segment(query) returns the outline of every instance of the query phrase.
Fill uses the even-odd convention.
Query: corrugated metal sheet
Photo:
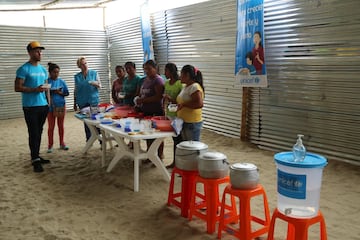
[[[166,11],[164,12],[160,12],[151,16],[152,31],[153,39],[153,44],[155,59],[159,67],[160,74],[164,74],[164,70],[165,66],[169,61],[169,41],[167,27],[167,13]]]
[[[115,69],[116,65],[120,65],[124,66],[127,61],[133,61],[136,65],[137,73],[142,76],[143,70],[142,66],[143,62],[142,36],[141,33],[140,18],[136,18],[111,25],[107,26],[106,29],[109,41],[110,69],[111,67],[111,79],[113,80],[117,78],[115,73]]]
[[[240,132],[242,95],[242,89],[234,89],[234,58],[236,27],[236,1],[211,1],[207,2],[160,12],[153,14],[153,25],[154,46],[157,57],[157,61],[164,65],[168,62],[174,62],[180,70],[182,66],[188,64],[195,65],[203,73],[205,90],[205,104],[203,109],[204,123],[204,127],[227,135],[236,136],[240,136]]]
[[[102,82],[103,87],[100,92],[100,97],[102,101],[108,101],[109,97],[109,82],[108,59],[108,46],[105,31],[81,30],[35,28],[28,27],[0,26],[0,64],[2,67],[0,69],[0,91],[0,119],[14,118],[23,116],[21,104],[21,94],[14,92],[14,87],[15,73],[18,67],[29,59],[26,49],[28,42],[32,40],[38,40],[47,48],[43,52],[42,65],[47,68],[47,63],[50,61],[57,63],[61,68],[60,77],[66,81],[71,93],[69,97],[66,98],[67,102],[67,108],[72,110],[73,104],[73,94],[74,82],[73,75],[81,70],[77,68],[76,62],[77,58],[81,56],[87,57],[89,67],[98,71]]]
[[[269,76],[269,88],[253,90],[250,99],[254,107],[249,114],[249,139],[263,148],[274,150],[289,150],[294,143],[297,132],[305,135],[305,144],[308,150],[322,154],[329,158],[360,163],[360,149],[358,145],[360,129],[360,96],[358,92],[360,88],[359,76],[360,72],[360,13],[358,1],[269,1],[265,2],[265,29],[266,59]]]
[[[305,144],[309,151],[320,153],[329,158],[360,164],[360,149],[357,145],[360,131],[360,96],[358,92],[360,85],[359,77],[360,69],[360,8],[357,0],[340,1],[336,0],[319,1],[297,0],[265,0],[265,48],[269,88],[249,89],[247,123],[247,136],[250,142],[257,144],[259,147],[276,151],[290,150],[298,132],[305,135]],[[234,59],[236,31],[236,0],[214,0],[190,6],[159,12],[152,15],[155,56],[162,72],[166,62],[175,62],[179,68],[186,64],[193,64],[203,72],[204,76],[206,93],[204,110],[205,128],[236,137],[240,136],[242,89],[234,89]],[[108,64],[106,51],[107,43],[104,33],[91,31],[47,30],[41,29],[0,27],[1,33],[0,46],[4,68],[0,69],[0,90],[6,90],[0,93],[1,116],[21,116],[19,94],[13,92],[13,81],[17,66],[28,59],[24,47],[30,39],[38,39],[48,46],[43,63],[52,58],[62,65],[62,77],[68,71],[71,78],[78,70],[75,65],[75,59],[80,55],[88,55],[90,65],[105,75],[109,65],[111,69],[111,79],[115,78],[113,70],[116,64],[123,64],[127,61],[134,61],[138,66],[138,72],[142,73],[141,65],[143,60],[140,25],[140,18],[131,20],[106,27],[110,46],[110,64]]]
[[[305,144],[308,150],[322,154],[329,158],[356,163],[360,162],[360,150],[357,145],[360,131],[360,96],[357,92],[360,88],[359,74],[360,70],[360,13],[358,1],[350,1],[264,0],[265,17],[265,41],[269,88],[249,89],[247,123],[247,139],[262,148],[278,151],[291,150],[298,133],[305,134]],[[194,64],[205,74],[206,97],[204,111],[205,127],[227,135],[240,136],[241,100],[242,90],[233,88],[233,78],[236,22],[236,1],[212,1],[157,13],[153,15],[154,33],[159,62],[172,61],[179,65]]]

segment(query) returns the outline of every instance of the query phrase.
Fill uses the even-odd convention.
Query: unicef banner
[[[267,87],[267,77],[266,73],[264,37],[263,10],[263,0],[237,0],[237,37],[236,48],[235,71],[236,78],[235,82],[235,86],[246,87]]]
[[[150,15],[148,9],[148,5],[147,0],[141,7],[141,17],[140,15],[141,22],[142,40],[144,55],[144,64],[147,60],[151,59],[155,60],[154,59],[154,55],[152,37],[151,26],[150,19]]]

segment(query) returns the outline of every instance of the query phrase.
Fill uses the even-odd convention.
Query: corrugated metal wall
[[[22,64],[29,60],[29,57],[26,50],[26,46],[29,41],[36,40],[40,41],[46,48],[43,52],[42,65],[47,68],[47,63],[50,61],[57,63],[61,68],[60,77],[66,81],[71,93],[66,99],[68,109],[73,109],[73,94],[74,82],[73,78],[74,74],[80,71],[76,64],[77,58],[81,56],[87,57],[89,67],[98,71],[102,82],[103,87],[100,92],[101,99],[108,101],[109,95],[108,45],[105,31],[83,30],[57,29],[34,28],[28,27],[0,26],[0,66],[1,64],[0,73],[0,119],[14,118],[23,116],[21,101],[21,94],[14,92],[14,83],[16,70]]]
[[[248,97],[247,134],[249,141],[256,144],[260,147],[277,151],[290,150],[295,141],[297,132],[305,135],[305,144],[308,150],[322,154],[329,158],[360,164],[360,149],[357,145],[359,138],[360,107],[359,82],[360,64],[360,8],[357,0],[340,1],[330,0],[325,1],[293,0],[265,0],[265,46],[269,88],[251,89]],[[241,120],[242,90],[234,88],[234,60],[236,28],[236,1],[232,0],[211,1],[152,14],[152,26],[156,61],[160,64],[161,73],[166,62],[175,62],[180,69],[184,64],[193,64],[203,72],[206,92],[204,111],[205,122],[204,127],[224,134],[239,137]],[[26,28],[0,27],[0,43],[2,67],[0,74],[0,90],[6,90],[0,93],[1,116],[12,117],[21,116],[19,94],[13,92],[13,81],[17,66],[28,59],[24,47],[30,39],[38,39],[48,46],[43,63],[50,59],[62,65],[62,77],[72,83],[72,75],[79,70],[75,66],[75,59],[80,55],[87,55],[91,67],[99,70],[105,80],[109,65],[111,72],[111,79],[115,79],[114,70],[115,64],[123,64],[127,61],[135,61],[138,67],[138,73],[142,74],[142,51],[140,25],[140,18],[131,20],[106,27],[110,45],[110,65],[107,60],[107,40],[104,32],[88,31],[50,30]],[[107,96],[109,85],[106,92],[102,92],[102,96]]]
[[[357,145],[360,131],[360,96],[358,92],[360,88],[359,74],[360,70],[360,10],[358,1],[352,1],[264,0],[264,6],[266,59],[268,72],[269,88],[249,88],[247,123],[247,139],[262,148],[278,151],[290,150],[299,132],[305,135],[305,144],[308,150],[322,154],[329,158],[360,164],[360,149]],[[242,89],[233,89],[233,83],[236,19],[236,0],[225,0],[221,1],[212,1],[153,14],[153,27],[154,45],[158,63],[165,63],[171,61],[179,65],[194,64],[204,73],[206,92],[204,112],[205,127],[221,133],[238,137],[240,133],[241,107]]]
[[[204,80],[206,95],[205,99],[204,116],[205,122],[204,127],[215,130],[227,135],[240,136],[241,108],[241,89],[234,89],[234,58],[236,23],[235,1],[227,1],[225,6],[223,2],[212,1],[212,2],[193,5],[181,8],[158,12],[151,16],[155,58],[159,66],[160,73],[164,75],[164,67],[167,62],[174,62],[180,68],[187,64],[192,64],[199,68],[204,75]],[[124,64],[127,60],[136,61],[138,73],[142,72],[143,55],[140,22],[140,17],[108,26],[107,30],[110,46],[110,56],[112,79],[115,78],[114,68],[118,64]]]
[[[205,102],[203,114],[204,118],[204,127],[228,135],[240,137],[240,133],[242,94],[242,89],[234,89],[234,57],[236,26],[236,1],[226,1],[212,1],[188,6],[156,13],[152,16],[153,26],[154,48],[157,55],[157,61],[163,65],[167,62],[173,62],[177,64],[179,69],[186,64],[191,64],[196,66],[203,73],[205,89]]]
[[[330,158],[346,161],[359,161],[359,150],[356,146],[359,130],[359,96],[356,92],[359,86],[358,76],[359,72],[359,10],[355,7],[357,1],[274,1],[266,0],[265,5],[265,35],[266,59],[268,70],[269,87],[262,89],[250,89],[248,101],[247,134],[249,141],[267,149],[278,151],[290,150],[298,132],[305,134],[305,143],[309,151],[317,152]],[[242,94],[242,90],[233,88],[234,76],[233,77],[236,21],[236,1],[232,0],[212,1],[156,13],[152,15],[152,19],[155,55],[161,70],[167,62],[175,62],[179,68],[186,64],[192,64],[198,67],[204,74],[206,93],[204,112],[205,123],[204,127],[224,134],[238,137],[240,133]],[[135,35],[128,45],[136,45],[141,52],[141,39]],[[129,33],[122,32],[125,36],[133,32],[135,28],[127,28]]]
[[[116,79],[115,69],[116,65],[120,65],[124,66],[127,61],[133,61],[136,65],[137,73],[142,76],[143,72],[143,67],[142,69],[143,60],[142,37],[141,33],[140,18],[135,18],[126,21],[110,25],[106,27],[106,31],[108,36],[109,43],[110,63],[111,80]]]
[[[287,0],[285,1],[265,1],[265,11],[266,59],[268,72],[269,88],[259,89],[253,89],[251,96],[252,110],[249,114],[249,137],[251,142],[257,143],[260,147],[275,150],[289,150],[294,142],[297,133],[305,134],[305,144],[309,151],[313,151],[337,160],[360,162],[359,134],[360,130],[360,78],[360,6],[357,0],[340,1],[328,0],[329,1]]]

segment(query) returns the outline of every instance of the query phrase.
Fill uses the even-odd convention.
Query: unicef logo
[[[239,83],[243,85],[248,85],[253,84],[251,85],[256,86],[261,85],[262,81],[262,80],[261,76],[241,76],[240,74],[239,78],[240,82]]]

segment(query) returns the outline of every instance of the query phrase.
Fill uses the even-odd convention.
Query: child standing
[[[51,84],[50,97],[50,106],[49,111],[47,116],[48,122],[48,148],[47,152],[50,153],[53,151],[53,136],[55,125],[55,120],[57,120],[58,130],[59,135],[60,149],[64,150],[68,150],[69,148],[64,141],[64,121],[66,109],[65,106],[65,96],[69,95],[68,87],[63,79],[59,78],[60,67],[56,64],[49,62],[48,65],[49,76],[48,83]]]

